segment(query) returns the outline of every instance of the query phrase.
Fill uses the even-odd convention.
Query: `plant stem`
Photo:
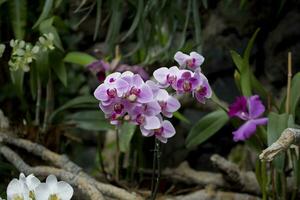
[[[157,151],[156,138],[155,139],[154,145],[153,160],[152,174],[151,185],[151,196],[153,195],[154,191],[154,184],[155,180],[156,168],[157,155]]]
[[[35,120],[34,122],[36,126],[39,126],[40,121],[39,117],[40,111],[41,95],[41,83],[39,75],[37,75],[37,96],[36,105],[35,116]]]
[[[284,172],[280,173],[280,174],[282,189],[282,200],[286,200],[287,198],[286,183],[286,178]]]
[[[120,129],[116,128],[116,156],[115,160],[116,158],[115,163],[115,176],[117,183],[119,180],[119,160],[120,154],[119,139],[119,130]]]
[[[45,134],[47,130],[47,125],[48,127],[50,113],[52,112],[53,108],[53,95],[54,97],[53,91],[54,93],[53,88],[51,74],[51,72],[49,72],[49,79],[47,84],[46,93],[46,97],[45,110],[43,126],[42,130],[43,134]]]
[[[285,108],[287,115],[290,111],[290,94],[291,86],[292,70],[292,57],[291,52],[288,52],[288,70],[287,85],[287,92],[286,103]]]
[[[160,142],[159,140],[155,138],[155,143],[157,164],[157,174],[156,181],[153,193],[152,194],[151,200],[155,200],[156,198],[156,197],[158,190],[160,180],[161,172],[161,168],[160,161],[161,155],[160,146]]]

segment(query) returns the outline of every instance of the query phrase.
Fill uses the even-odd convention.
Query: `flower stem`
[[[46,98],[45,109],[43,125],[42,132],[44,134],[46,133],[48,124],[49,124],[49,117],[53,109],[53,99],[54,95],[53,92],[53,87],[51,75],[51,72],[49,72],[49,79],[47,84],[46,93]]]
[[[286,103],[285,108],[287,115],[290,111],[290,100],[291,86],[292,70],[292,57],[291,52],[288,52],[288,70],[287,85],[287,92]]]
[[[120,154],[119,139],[119,130],[120,129],[116,128],[116,156],[115,160],[116,158],[115,163],[115,176],[117,183],[119,180],[119,160]]]
[[[155,200],[156,198],[156,197],[158,190],[160,180],[161,172],[160,157],[161,159],[160,143],[160,141],[159,140],[155,138],[155,150],[156,154],[155,158],[156,156],[157,173],[155,185],[153,190],[152,191],[151,200]],[[154,177],[152,177],[152,181],[154,181]],[[155,169],[154,171],[156,171]]]
[[[39,113],[40,115],[40,111],[41,95],[41,84],[40,77],[41,76],[37,75],[37,94],[36,105],[35,116],[35,120],[34,122],[36,126],[39,126],[40,121],[39,117],[40,117]]]

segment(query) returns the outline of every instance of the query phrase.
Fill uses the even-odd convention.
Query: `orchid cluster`
[[[37,56],[40,51],[40,50],[45,51],[54,49],[54,44],[53,46],[54,41],[54,37],[52,33],[48,33],[41,36],[34,46],[30,43],[26,42],[22,40],[11,40],[10,43],[11,48],[12,46],[12,51],[11,58],[8,63],[10,67],[10,70],[15,71],[19,69],[21,69],[27,73],[30,69],[29,64],[33,62],[33,60],[37,59]]]
[[[70,200],[73,195],[73,188],[67,183],[63,181],[58,182],[56,177],[53,175],[48,176],[45,183],[41,183],[39,179],[32,174],[26,177],[22,172],[18,179],[13,179],[9,184],[7,188],[7,200]]]
[[[239,129],[233,132],[234,138],[233,136],[234,141],[243,141],[251,137],[255,132],[258,125],[263,125],[267,124],[269,118],[261,117],[265,110],[265,108],[260,99],[258,95],[254,95],[249,97],[241,96],[243,97],[238,97],[234,103],[230,105],[228,115],[231,117],[237,117],[245,121],[246,121]]]
[[[169,138],[175,135],[175,129],[170,121],[163,119],[163,116],[170,119],[176,111],[181,107],[180,102],[166,90],[169,86],[176,90],[178,94],[190,92],[203,104],[206,98],[210,98],[211,94],[211,90],[207,78],[201,73],[200,66],[205,59],[200,55],[193,51],[189,56],[181,52],[177,52],[174,58],[179,64],[181,68],[175,67],[167,68],[163,67],[154,71],[154,77],[157,82],[150,80],[144,81],[140,74],[135,74],[129,71],[121,72],[114,72],[106,77],[103,83],[98,86],[93,95],[100,101],[99,106],[112,125],[118,125],[125,121],[138,125],[143,135],[148,137],[153,136],[165,144]],[[187,67],[191,69],[183,69]]]

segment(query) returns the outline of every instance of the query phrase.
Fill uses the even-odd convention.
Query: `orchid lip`
[[[113,89],[108,89],[107,91],[107,95],[111,98],[115,98],[117,95],[117,91],[114,87]]]

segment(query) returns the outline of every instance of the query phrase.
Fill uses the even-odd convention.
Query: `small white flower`
[[[7,199],[10,200],[30,200],[29,195],[29,190],[26,184],[22,181],[17,179],[13,179],[9,184],[7,188]]]
[[[37,178],[32,174],[31,174],[26,177],[22,172],[19,177],[19,180],[24,182],[27,186],[30,191],[34,191],[37,186],[41,184],[40,180]]]
[[[35,190],[35,196],[37,200],[69,200],[72,198],[73,194],[73,188],[67,183],[63,181],[60,181],[58,182],[56,177],[53,175],[49,175],[46,180],[46,183],[41,183]]]

